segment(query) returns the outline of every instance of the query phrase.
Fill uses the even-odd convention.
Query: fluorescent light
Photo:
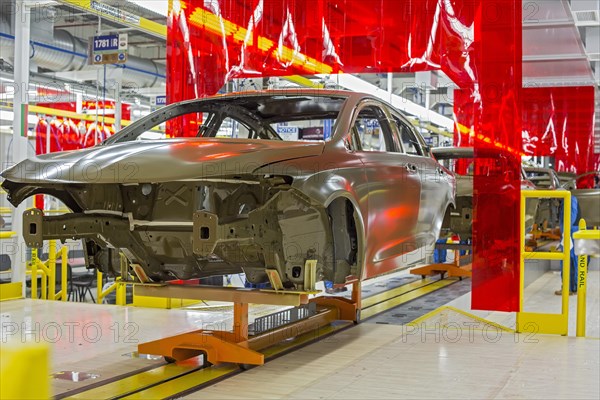
[[[129,2],[137,5],[141,7],[167,17],[168,13],[168,0],[130,0]]]
[[[4,110],[0,110],[0,120],[6,120],[11,121],[9,120],[14,120],[14,114],[12,111]],[[28,122],[29,124],[33,124],[37,123],[40,119],[35,115],[30,115],[32,114],[28,115]]]
[[[391,103],[396,108],[406,113],[416,117],[422,121],[426,121],[446,129],[452,133],[454,129],[454,121],[451,119],[417,104],[400,96],[392,94],[386,90],[377,87],[351,74],[339,74],[335,75],[317,75],[321,78],[335,82],[340,86],[353,91],[369,94]]]

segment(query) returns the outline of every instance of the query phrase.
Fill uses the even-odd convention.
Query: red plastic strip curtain
[[[109,117],[114,117],[114,111],[115,105],[113,101],[99,104],[99,122],[51,116],[47,117],[41,116],[35,128],[36,136],[36,154],[44,154],[51,152],[74,150],[90,147],[100,142],[116,132],[115,131],[113,124],[102,124],[102,114],[106,113]],[[76,111],[76,102],[55,102],[53,103],[37,103],[38,106],[45,107],[57,110],[63,110],[72,112]],[[129,120],[131,113],[131,106],[124,103],[121,107],[121,114],[123,119]],[[83,109],[89,112],[96,109],[96,103],[91,101],[83,101],[82,105]],[[49,150],[46,148],[48,143],[50,144]],[[49,131],[50,137],[46,137]]]
[[[527,88],[523,90],[523,150],[527,155],[542,156],[550,156],[554,158],[553,167],[558,171],[572,172],[578,174],[594,171],[600,171],[600,154],[594,154],[594,86],[585,87],[561,87]],[[588,176],[578,183],[579,187],[593,187],[594,182],[592,174]]]
[[[475,117],[475,134],[484,136],[483,140],[473,140],[475,155],[488,153],[486,149],[492,148],[498,150],[498,157],[491,162],[489,158],[475,159],[476,170],[486,169],[487,174],[475,174],[474,182],[475,219],[473,223],[473,248],[472,309],[515,311],[519,310],[520,234],[520,197],[521,129],[522,47],[521,1],[489,0],[483,2],[476,17],[475,30],[475,40],[478,44],[477,68],[479,73],[477,85],[471,92],[477,106]]]
[[[36,139],[35,150],[38,155],[53,152],[74,150],[91,147],[115,133],[114,126],[107,124],[103,126],[101,122],[102,115],[98,124],[90,121],[50,116],[40,116],[34,128]],[[76,102],[54,102],[52,103],[37,103],[38,106],[59,110],[76,112]],[[46,89],[38,89],[38,95],[55,96],[65,95],[65,93],[50,92]],[[44,195],[36,195],[34,201],[37,208],[44,209]],[[130,106],[122,104],[122,116],[125,120],[130,118]],[[97,107],[95,102],[85,101],[81,104],[85,110],[93,110]],[[108,110],[114,110],[115,102],[107,102],[103,105]]]
[[[168,21],[168,100],[172,102],[214,94],[231,78],[347,72],[393,72],[443,69],[460,86],[468,85],[475,79],[473,61],[470,57],[471,46],[473,42],[473,20],[477,2],[472,0],[457,1],[441,0],[382,0],[366,2],[362,0],[206,0],[173,1]]]
[[[479,167],[490,171],[488,178],[475,179],[476,206],[473,281],[473,307],[482,309],[516,311],[519,303],[519,253],[518,204],[520,196],[519,175],[521,149],[520,134],[521,44],[521,0],[380,0],[367,2],[363,0],[213,0],[209,1],[173,1],[168,23],[168,55],[167,98],[171,102],[214,94],[231,78],[249,77],[367,72],[403,72],[441,69],[465,91],[473,121],[459,126],[468,133],[466,143],[474,145],[477,152],[490,147],[498,151],[498,160]],[[173,129],[172,135],[194,134],[192,125],[183,123]],[[498,213],[498,204],[503,204],[503,214]]]

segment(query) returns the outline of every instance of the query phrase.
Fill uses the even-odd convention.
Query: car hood
[[[24,183],[127,183],[158,182],[209,178],[248,174],[265,165],[276,162],[322,154],[324,142],[292,142],[245,139],[187,138],[144,141],[135,141],[108,145],[79,150],[41,155],[28,159],[1,173],[4,179],[15,182]]]

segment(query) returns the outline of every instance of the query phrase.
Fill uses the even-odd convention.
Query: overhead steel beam
[[[27,158],[28,112],[28,99],[30,55],[31,7],[26,0],[17,0],[16,4],[17,12],[15,16],[14,33],[15,37],[14,56],[14,82],[16,86],[14,94],[13,107],[13,140],[11,161],[13,166]],[[14,240],[15,247],[11,255],[12,261],[11,283],[22,282],[22,294],[25,298],[26,264],[27,256],[25,243],[22,235],[15,235]],[[12,231],[22,232],[23,221],[22,216],[28,205],[25,201],[13,210],[12,221]],[[3,169],[10,165],[1,165]]]
[[[551,28],[570,27],[574,27],[575,25],[574,21],[569,19],[559,19],[555,20],[533,20],[523,21],[522,25],[523,29],[542,29]]]
[[[166,26],[151,20],[141,17],[121,8],[109,5],[96,0],[57,0],[58,3],[65,4],[101,17],[116,23],[133,28],[159,38],[166,40],[167,34],[167,30]]]
[[[547,55],[535,55],[523,56],[522,59],[523,62],[536,62],[557,61],[582,60],[588,60],[587,56],[584,54],[549,54]]]

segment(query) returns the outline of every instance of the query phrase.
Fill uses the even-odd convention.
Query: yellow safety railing
[[[31,295],[32,299],[38,299],[37,286],[37,281],[38,273],[42,277],[40,285],[41,289],[41,299],[58,300],[67,301],[67,286],[68,250],[67,246],[63,246],[57,251],[56,240],[49,240],[48,260],[44,263],[38,258],[37,249],[32,249],[31,272]],[[59,257],[61,261],[61,290],[56,293],[56,264]]]
[[[97,303],[102,305],[104,298],[112,292],[116,290],[116,305],[126,305],[126,292],[127,282],[122,280],[121,277],[117,277],[113,283],[104,291],[102,283],[103,281],[103,273],[99,271],[97,273],[98,286],[97,284]]]
[[[521,237],[520,248],[521,252],[520,269],[520,306],[516,318],[516,332],[531,331],[531,327],[535,327],[537,333],[568,335],[568,309],[570,254],[571,246],[571,192],[564,190],[532,190],[530,191],[521,191],[520,223]],[[563,200],[563,244],[561,252],[547,252],[525,251],[525,218],[526,202],[527,198],[557,198]],[[562,301],[560,314],[523,312],[525,263],[526,259],[551,260],[562,260]]]
[[[12,231],[4,231],[0,232],[0,239],[6,239],[14,237],[16,234],[16,232]]]
[[[115,305],[127,305],[126,296],[126,292],[127,284],[132,284],[123,279],[123,278],[128,276],[128,261],[124,254],[120,252],[120,262],[121,276],[115,278],[115,280],[105,291],[103,288],[103,273],[98,270],[97,273],[97,303],[101,305],[105,297],[115,290],[116,293],[116,298]]]
[[[592,255],[596,256],[600,254],[578,254],[578,271],[577,275],[578,279],[577,286],[577,310],[576,337],[585,337],[586,325],[587,271],[588,256]],[[575,241],[584,240],[594,240],[600,242],[600,230],[596,229],[590,230],[586,230],[586,221],[582,218],[579,222],[579,231],[573,234],[573,238]]]

